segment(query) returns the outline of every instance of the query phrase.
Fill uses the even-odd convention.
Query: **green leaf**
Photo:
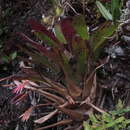
[[[116,125],[117,124],[122,122],[122,120],[123,122],[125,118],[123,117],[119,117],[119,118],[105,125],[107,126],[104,128],[109,128]]]
[[[59,24],[55,25],[55,29],[54,27],[55,31],[55,34],[58,39],[61,43],[67,44],[67,42],[62,32],[61,28]]]
[[[130,130],[130,126],[128,126],[128,130]]]
[[[45,43],[49,46],[52,46],[56,45],[54,41],[49,37],[41,32],[34,32],[35,35],[41,40],[45,42],[47,42]]]
[[[79,35],[83,40],[88,40],[89,39],[88,26],[87,28],[86,23],[83,15],[78,15],[80,16],[75,16],[73,20],[73,22],[74,28]]]
[[[77,84],[77,82],[74,77],[75,77],[74,72],[71,65],[69,64],[69,60],[68,59],[64,53],[61,54],[62,58],[60,62],[59,60],[62,69],[65,75],[66,84],[67,84],[68,91],[72,97],[75,97],[80,96],[81,92],[81,90]]]
[[[114,116],[115,115],[120,115],[124,114],[128,112],[130,112],[130,107],[126,107],[128,108],[117,110],[109,112]]]
[[[89,116],[90,120],[94,123],[98,123],[98,121],[94,114],[90,114]]]
[[[58,17],[59,15],[60,17],[63,12],[63,8],[62,8],[59,6],[57,6],[55,10],[56,16]]]
[[[130,119],[128,119],[126,120],[125,121],[126,124],[130,124]]]
[[[108,128],[112,128],[110,127],[114,128],[117,124],[118,126],[120,122],[121,123],[126,119],[124,117],[120,117],[115,120],[109,121],[111,122],[106,123],[101,120],[102,124],[99,126],[97,126],[96,130],[106,130]]]
[[[82,76],[85,74],[85,71],[84,71],[86,68],[87,61],[88,51],[86,44],[86,41],[77,36],[77,37],[74,38],[72,42],[73,55],[75,56],[76,63],[75,67],[76,71],[75,71],[77,79],[80,80],[81,83]]]
[[[115,32],[118,26],[113,24],[111,23],[113,22],[106,22],[100,26],[99,27],[98,29],[94,31],[91,37],[91,47],[96,55],[95,56],[97,57],[99,53],[100,48],[102,47],[106,39],[107,38],[111,36],[114,32],[114,30]]]
[[[108,122],[112,122],[113,120],[111,115],[107,113],[103,113],[102,118],[103,121]]]
[[[112,15],[110,13],[100,1],[96,1],[96,4],[98,8],[100,11],[100,12],[106,20],[113,20],[112,17]]]
[[[6,63],[9,63],[9,57],[7,55],[3,55],[5,56],[2,56],[2,61]]]
[[[84,121],[83,123],[84,129],[85,130],[93,130],[89,124],[88,123]]]
[[[120,4],[120,0],[111,0],[111,7],[113,19],[113,20],[115,23],[117,19],[118,20],[120,17],[120,8],[121,8]]]
[[[123,108],[124,106],[122,101],[121,100],[120,98],[118,101],[118,104],[116,106],[116,110],[124,109]]]
[[[16,51],[14,52],[10,55],[10,56],[13,61],[17,56],[17,51]]]

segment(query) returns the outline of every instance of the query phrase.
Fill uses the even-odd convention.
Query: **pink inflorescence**
[[[22,82],[16,81],[14,81],[15,85],[16,85],[14,89],[13,88],[13,93],[21,93],[23,89],[24,89],[26,85],[29,85],[29,80],[22,80]]]

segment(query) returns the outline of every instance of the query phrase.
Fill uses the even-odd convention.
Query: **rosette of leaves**
[[[23,75],[14,76],[14,79],[21,80],[25,79],[35,83],[36,85],[25,86],[25,89],[29,89],[31,91],[35,91],[41,94],[44,98],[48,105],[52,107],[54,111],[49,112],[48,114],[34,121],[36,123],[41,124],[48,120],[54,116],[63,113],[63,120],[59,120],[58,122],[41,128],[37,128],[37,130],[63,125],[66,125],[75,130],[82,127],[82,123],[86,118],[89,112],[96,108],[95,105],[95,99],[97,91],[97,87],[96,74],[97,67],[94,60],[98,57],[100,49],[107,37],[112,35],[116,28],[117,27],[110,22],[103,23],[97,30],[90,34],[89,33],[88,28],[85,23],[84,17],[81,15],[70,18],[66,18],[59,21],[59,23],[55,24],[54,30],[53,32],[46,29],[42,24],[37,22],[34,20],[29,20],[28,22],[32,29],[34,34],[41,40],[38,42],[34,41],[24,34],[23,33],[19,33],[22,38],[22,44],[17,44],[23,53],[29,55],[30,59],[23,57],[22,60],[29,64],[31,63],[32,66],[22,68]],[[43,106],[37,104],[27,110],[21,117],[26,120],[31,116],[31,112],[38,106]],[[16,102],[22,99],[23,94],[17,96],[15,98]],[[30,93],[26,90],[26,94]]]

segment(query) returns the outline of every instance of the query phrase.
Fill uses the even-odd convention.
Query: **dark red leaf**
[[[15,104],[23,100],[27,97],[28,94],[27,93],[23,93],[18,95],[17,95],[10,101],[14,104]]]
[[[72,25],[72,23],[71,19],[67,18],[69,19],[63,19],[60,24],[61,24],[61,28],[64,35],[66,39],[70,44],[73,38],[76,34],[76,33]]]
[[[45,47],[34,41],[28,37],[24,34],[22,33],[17,33],[21,35],[19,36],[22,36],[23,40],[24,40],[32,45],[32,47],[33,47],[37,50],[42,54],[47,57],[51,59],[55,59],[53,58],[57,56],[55,54],[52,49],[51,51],[51,48]]]
[[[28,37],[24,34],[22,33],[18,33],[21,37],[22,35],[22,39],[26,41],[27,42],[28,42],[36,49],[42,53],[46,53],[44,54],[47,55],[48,51],[46,47],[44,47],[38,43],[34,41]]]
[[[31,19],[30,21],[29,19],[27,23],[32,26],[30,27],[37,32],[41,32],[48,36],[49,37],[58,44],[60,44],[59,40],[55,37],[54,33],[51,32],[46,29],[46,27],[45,27],[40,23],[39,23],[36,21]]]

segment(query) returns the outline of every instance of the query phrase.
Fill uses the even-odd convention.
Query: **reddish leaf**
[[[34,108],[33,106],[31,107],[22,114],[19,118],[23,118],[22,119],[23,122],[28,120],[29,119]]]
[[[50,48],[52,47],[44,47],[38,43],[32,40],[28,37],[22,33],[20,33],[20,34],[24,40],[31,44],[33,48],[34,48],[42,54],[48,58],[53,61],[57,64],[58,64],[61,59],[59,55],[59,49],[62,53],[63,50],[64,52],[64,49],[62,45],[61,44],[60,49],[56,48],[57,47]]]
[[[23,100],[27,97],[28,94],[26,93],[22,93],[20,94],[15,96],[11,101],[14,105],[15,104]]]
[[[47,57],[49,57],[49,58],[54,55],[55,54],[51,54],[52,52],[53,51],[51,51],[46,47],[44,47],[38,43],[34,41],[28,37],[24,34],[22,33],[17,33],[21,35],[19,36],[22,36],[23,40],[25,40],[25,41],[30,43],[32,46],[33,47],[43,54]],[[50,57],[50,53],[51,55]]]
[[[37,92],[40,92],[44,97],[46,97],[46,99],[49,99],[49,100],[61,105],[61,104],[64,104],[65,100],[61,97],[54,94],[51,94],[50,92],[43,91],[42,89],[36,88],[35,87],[31,87],[31,86],[37,86],[37,84],[34,83],[29,81],[29,86],[26,86],[26,88],[32,90],[32,91],[37,91]],[[36,79],[39,80],[39,77],[30,77],[32,81],[33,78],[34,80]],[[29,76],[34,73],[30,71],[30,72],[28,71],[28,74]],[[28,69],[27,69],[28,70]],[[29,74],[30,74],[30,75]],[[38,79],[37,78],[38,78]],[[43,80],[43,79],[42,79]]]
[[[35,123],[42,124],[43,123],[54,116],[58,111],[56,110],[43,117],[41,117],[41,118],[34,121]]]
[[[29,24],[31,25],[31,28],[37,32],[41,32],[45,34],[45,35],[49,37],[54,41],[56,42],[54,43],[60,44],[59,40],[55,37],[54,33],[53,33],[49,31],[41,24],[34,20],[29,20],[28,23]]]
[[[63,19],[60,24],[61,24],[61,28],[64,35],[66,39],[70,44],[73,38],[76,34],[76,33],[72,25],[72,20],[68,18],[69,19]]]

